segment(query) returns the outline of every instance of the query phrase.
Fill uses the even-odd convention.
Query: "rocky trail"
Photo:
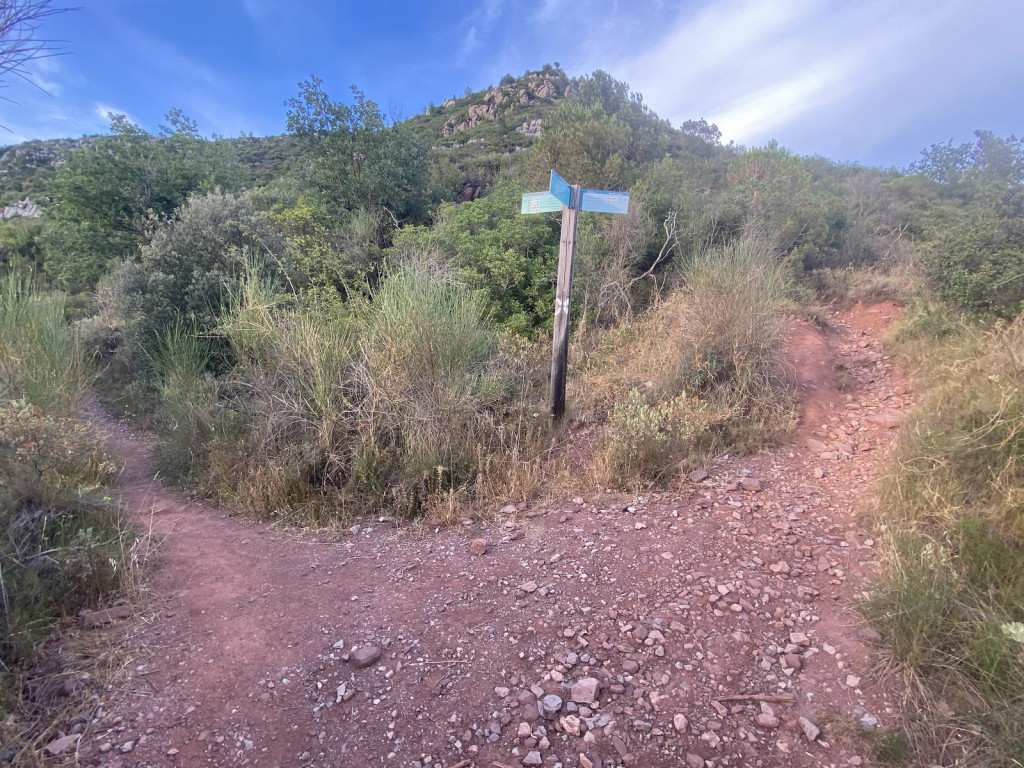
[[[108,691],[78,745],[77,764],[109,766],[376,766],[458,768],[669,766],[869,766],[864,742],[841,739],[837,719],[881,728],[897,723],[899,694],[876,675],[875,636],[861,626],[855,603],[876,569],[877,547],[858,512],[912,397],[880,346],[881,334],[899,311],[887,304],[839,312],[825,331],[794,320],[790,347],[806,414],[790,445],[754,456],[721,456],[668,491],[641,496],[580,498],[507,507],[498,520],[437,531],[362,519],[349,535],[319,536],[247,521],[172,491],[153,476],[149,442],[96,413],[98,424],[127,465],[120,484],[124,502],[153,533],[152,599],[138,633],[125,692]]]

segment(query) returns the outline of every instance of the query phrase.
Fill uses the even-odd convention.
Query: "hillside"
[[[570,80],[563,70],[546,65],[544,69],[526,72],[520,77],[505,76],[500,84],[431,106],[422,113],[404,121],[414,134],[443,155],[450,157],[469,178],[485,175],[489,163],[496,167],[499,158],[529,147],[541,131],[544,118],[570,88]],[[43,204],[47,201],[55,168],[66,159],[68,153],[90,142],[95,136],[77,139],[36,140],[0,148],[0,205],[10,204],[27,197]],[[289,135],[247,136],[215,139],[225,143],[251,173],[254,185],[262,186],[294,169],[299,160],[299,150],[295,138]]]

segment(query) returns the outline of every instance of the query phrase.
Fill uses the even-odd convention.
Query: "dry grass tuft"
[[[582,402],[579,417],[600,420],[609,412],[603,483],[619,484],[669,479],[681,459],[696,456],[721,443],[748,450],[772,441],[792,426],[794,413],[791,376],[783,354],[786,334],[785,313],[789,303],[784,272],[768,247],[747,237],[695,259],[682,273],[682,286],[632,325],[609,333],[601,342],[576,386],[573,399]]]
[[[918,369],[923,392],[914,419],[901,436],[893,465],[879,486],[878,513],[890,529],[884,577],[866,608],[867,616],[887,635],[893,659],[911,674],[925,716],[907,725],[917,756],[930,762],[1017,766],[1024,757],[1024,497],[1024,321],[988,330],[937,322],[932,315],[907,318],[895,349]]]

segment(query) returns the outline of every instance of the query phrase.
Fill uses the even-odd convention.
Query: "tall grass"
[[[62,294],[38,292],[29,280],[16,274],[0,278],[0,737],[8,760],[27,765],[38,758],[36,741],[71,726],[59,713],[71,700],[50,701],[37,693],[48,686],[37,681],[39,653],[47,634],[82,608],[96,608],[123,593],[131,568],[126,565],[133,539],[127,523],[105,493],[117,469],[88,425],[75,418],[88,390],[92,373],[64,319]],[[51,658],[45,675],[60,677],[60,664]]]
[[[209,371],[213,355],[210,337],[199,334],[195,328],[179,321],[157,337],[152,358],[160,404],[157,428],[161,438],[157,443],[155,452],[158,469],[167,476],[180,482],[188,482],[195,472],[206,468],[206,446],[214,436],[215,428],[217,385]]]
[[[472,499],[525,466],[527,424],[511,380],[516,368],[501,351],[480,299],[435,270],[411,263],[388,274],[371,300],[354,305],[350,316],[316,314],[289,301],[257,274],[250,274],[236,295],[219,331],[228,340],[236,366],[220,383],[219,400],[205,399],[206,417],[192,422],[207,424],[209,436],[203,441],[209,456],[208,486],[254,514],[320,521],[371,508],[386,508],[416,516],[446,498]],[[184,401],[204,399],[194,387]]]
[[[72,415],[81,404],[91,378],[91,374],[64,319],[64,294],[55,292],[40,293],[34,289],[30,277],[16,272],[0,276],[0,400],[24,399],[54,415]]]
[[[1020,766],[1024,760],[1024,394],[1024,319],[1009,326],[987,330],[947,325],[941,337],[908,333],[906,323],[895,348],[917,371],[923,391],[912,425],[901,437],[893,465],[879,487],[878,512],[891,531],[884,578],[866,607],[867,615],[886,634],[893,657],[912,673],[921,690],[927,715],[910,730],[921,759],[946,764],[953,761],[998,766]],[[933,317],[920,327],[934,327]]]
[[[597,415],[611,411],[604,465],[605,480],[614,482],[671,477],[673,467],[686,455],[723,439],[740,448],[752,448],[771,441],[793,424],[792,379],[784,355],[788,298],[784,271],[768,246],[748,236],[697,257],[682,267],[677,288],[633,326],[613,332],[582,379],[579,395]]]

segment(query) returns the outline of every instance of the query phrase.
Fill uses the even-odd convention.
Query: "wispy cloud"
[[[681,8],[662,37],[639,53],[622,55],[613,72],[635,86],[660,113],[677,123],[700,116],[716,122],[727,139],[756,144],[780,134],[827,137],[828,130],[844,137],[851,149],[885,140],[914,119],[966,95],[964,87],[992,88],[1012,70],[1022,71],[1018,40],[1024,29],[1024,18],[1014,0],[907,0],[897,6],[885,0],[851,3],[828,0],[728,0]],[[862,135],[855,135],[858,122],[865,126]]]
[[[461,35],[460,43],[455,52],[455,62],[457,66],[464,67],[472,63],[475,55],[484,47],[485,43],[493,31],[504,10],[504,0],[485,0],[476,6],[472,12],[462,19],[458,26],[464,30]]]

